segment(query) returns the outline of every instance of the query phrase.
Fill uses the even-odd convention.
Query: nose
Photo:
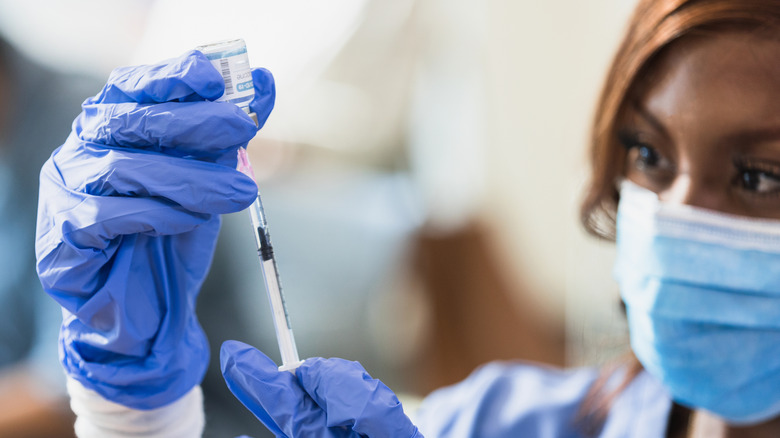
[[[686,205],[713,210],[726,212],[726,205],[723,192],[713,183],[705,180],[694,178],[689,174],[679,174],[669,186],[658,193],[659,200],[666,203],[673,204]]]

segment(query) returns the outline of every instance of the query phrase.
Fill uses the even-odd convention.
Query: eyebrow
[[[750,128],[727,135],[723,138],[726,144],[746,144],[750,145],[754,144],[767,143],[775,141],[780,141],[780,125],[762,128]],[[641,117],[663,135],[667,138],[671,138],[668,132],[664,126],[650,111],[645,108],[638,102],[634,101],[631,106]]]
[[[754,144],[767,143],[775,141],[780,141],[780,126],[771,127],[745,130],[726,136],[726,141],[732,144]]]
[[[651,125],[664,136],[668,139],[670,137],[668,132],[662,123],[637,101],[633,101],[631,105],[634,110],[647,122]]]

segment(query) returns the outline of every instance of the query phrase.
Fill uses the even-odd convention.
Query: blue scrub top
[[[596,369],[563,370],[526,363],[492,363],[482,367],[461,383],[435,391],[424,400],[415,417],[415,422],[426,437],[469,437],[492,438],[526,437],[543,438],[586,438],[584,432],[578,428],[577,422],[580,406],[588,390],[599,375]],[[672,402],[669,393],[656,379],[643,370],[615,400],[603,427],[597,437],[602,438],[632,437],[637,438],[664,438]],[[617,373],[609,383],[620,381],[622,376]]]

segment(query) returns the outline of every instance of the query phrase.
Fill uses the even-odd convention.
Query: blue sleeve
[[[487,438],[520,437],[581,437],[576,422],[580,404],[598,374],[594,369],[563,370],[536,365],[519,363],[492,363],[481,367],[461,383],[435,391],[424,400],[415,418],[417,425],[426,437],[477,437]]]

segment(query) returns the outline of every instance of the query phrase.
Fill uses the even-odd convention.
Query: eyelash
[[[641,159],[641,161],[637,160],[635,164],[638,168],[641,165],[649,166],[651,168],[639,170],[648,171],[659,166],[659,162],[666,159],[658,152],[656,148],[640,140],[637,134],[629,132],[621,132],[618,136],[619,141],[628,155],[632,150],[637,149]]]
[[[626,150],[630,150],[631,148],[644,143],[639,140],[639,136],[632,132],[622,131],[618,133],[618,139],[620,143]]]
[[[753,159],[746,158],[734,159],[734,165],[737,170],[737,174],[734,181],[735,186],[744,189],[755,196],[773,197],[780,196],[780,164],[763,161],[757,161]],[[761,192],[753,188],[746,187],[747,184],[755,182],[746,179],[751,176],[757,176],[765,179],[765,183],[771,184],[775,186],[769,192]],[[758,181],[759,184],[763,181]]]

